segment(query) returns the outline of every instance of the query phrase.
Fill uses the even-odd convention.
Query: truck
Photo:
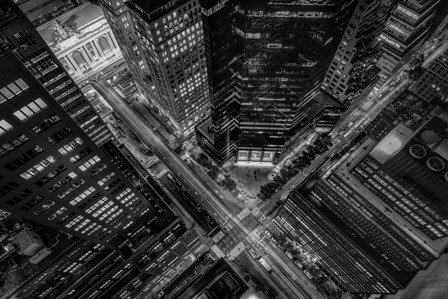
[[[258,260],[259,262],[269,274],[270,273],[272,272],[272,268],[263,257],[260,257]]]

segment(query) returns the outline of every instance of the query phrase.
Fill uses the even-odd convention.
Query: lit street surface
[[[199,178],[190,169],[172,149],[163,142],[159,136],[148,123],[147,123],[132,109],[121,98],[115,91],[111,89],[103,82],[96,82],[92,82],[108,101],[115,111],[123,117],[142,139],[167,166],[179,182],[185,185],[189,189],[194,192],[197,199],[215,220],[219,222],[221,226],[230,225],[234,228],[230,232],[234,238],[240,242],[248,242],[250,232],[241,224],[239,219],[234,216],[208,186]],[[274,250],[266,239],[254,240],[260,245],[255,250],[266,250],[266,254],[262,254],[280,279],[281,289],[288,294],[283,298],[305,298],[314,299],[325,298],[309,280],[302,271],[290,269],[291,261],[286,256],[282,256]],[[278,281],[272,282],[274,275],[270,275],[270,280],[272,284],[280,283]]]

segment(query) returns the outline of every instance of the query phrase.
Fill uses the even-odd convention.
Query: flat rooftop
[[[372,150],[369,155],[371,156],[380,163],[383,164],[391,157],[401,149],[405,145],[412,135],[413,131],[404,125],[403,124],[399,124],[382,139],[380,141]]]
[[[197,130],[199,130],[202,134],[205,137],[212,143],[214,143],[214,133],[213,135],[210,131],[209,133],[209,128],[210,128],[212,124],[212,120],[211,117],[209,117],[197,125]]]

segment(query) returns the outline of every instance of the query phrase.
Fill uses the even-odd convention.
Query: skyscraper
[[[152,99],[156,99],[155,86],[153,90],[152,78],[149,77],[147,68],[145,68],[145,58],[142,54],[141,45],[138,41],[128,8],[123,0],[113,1],[108,1],[100,0],[99,2],[103,10],[104,15],[108,22],[114,36],[131,73],[133,78],[137,83],[138,88],[148,97]]]
[[[241,20],[235,6],[235,1],[218,1],[200,1],[203,8],[204,35],[205,41],[210,93],[210,101],[211,115],[196,127],[196,136],[201,147],[216,162],[221,165],[236,155],[239,131],[240,97],[241,76],[237,75],[241,72],[241,59],[244,47],[244,37],[234,31],[235,24],[240,24]]]
[[[198,132],[208,152],[214,153],[220,162],[237,150],[237,161],[274,163],[297,134],[310,127],[326,107],[314,99],[318,92],[325,74],[354,8],[354,1],[310,1],[306,3],[294,1],[279,2],[257,1],[227,1],[225,2],[209,2],[204,17],[209,28],[206,39],[213,51],[210,57],[212,101],[212,120],[198,128]],[[230,50],[223,55],[214,55],[219,47]],[[220,18],[227,20],[228,24],[220,23]],[[231,89],[224,92],[224,87]]]
[[[380,36],[384,43],[382,50],[383,55],[378,64],[382,71],[380,74],[382,83],[391,74],[394,69],[406,55],[427,37],[428,31],[436,10],[439,0],[399,0],[396,4],[386,24],[383,32]]]
[[[343,103],[351,100],[362,92],[366,88],[373,85],[378,79],[378,74],[380,70],[376,65],[377,61],[381,56],[381,44],[377,37],[381,33],[388,15],[391,5],[391,1],[381,1],[363,0],[358,2],[353,14],[336,53],[326,75],[322,88],[324,90],[339,101]]]
[[[125,23],[132,25],[135,36],[133,40],[137,44],[135,49],[141,57],[138,61],[139,67],[145,70],[145,80],[138,82],[144,85],[143,90],[151,90],[146,96],[174,119],[183,133],[187,135],[192,133],[196,124],[209,114],[209,95],[203,29],[201,15],[201,8],[197,0],[189,1],[172,1],[168,2],[162,1],[128,1],[125,5],[130,17]],[[108,14],[115,8],[109,4],[101,1]],[[125,55],[126,60],[133,55]],[[123,43],[122,39],[118,38],[118,42]]]
[[[1,126],[2,130],[2,156],[0,160],[2,167],[2,200],[0,204],[2,209],[68,233],[110,246],[113,238],[118,232],[129,227],[132,222],[149,211],[150,206],[145,198],[135,188],[123,174],[79,127],[42,86],[23,66],[9,49],[3,49],[1,58],[3,69],[1,76],[2,92]]]
[[[2,4],[1,33],[2,48],[1,99],[1,171],[2,199],[0,203],[2,209],[68,233],[108,246],[121,246],[129,237],[118,236],[132,230],[141,217],[152,214],[153,208],[146,197],[133,186],[123,172],[115,166],[100,148],[92,140],[104,126],[98,128],[98,124],[102,124],[90,105],[77,88],[28,21],[15,7],[5,0]],[[84,131],[91,132],[92,139]]]
[[[58,103],[70,116],[86,133],[96,144],[100,145],[111,139],[112,134],[95,112],[93,108],[87,100],[61,64],[32,25],[25,16],[20,14],[20,11],[6,10],[11,8],[5,8],[3,13],[4,19],[0,31],[3,39],[10,49],[16,53],[19,60],[51,95]]]
[[[370,294],[393,293],[397,290],[404,288],[416,271],[411,271],[407,273],[400,273],[392,261],[384,258],[372,245],[358,238],[355,233],[351,233],[351,228],[340,221],[336,221],[329,210],[323,205],[316,201],[302,195],[298,192],[294,192],[287,200],[275,219],[275,223],[281,227],[288,237],[300,244],[304,251],[322,267],[343,290],[354,294],[359,293]]]
[[[58,258],[50,260],[46,267],[36,268],[32,274],[8,291],[18,297],[33,298],[134,298],[141,293],[148,297],[156,292],[180,271],[187,267],[206,250],[196,228],[184,224],[166,205],[161,199],[170,200],[157,184],[146,182],[111,141],[102,144],[100,149],[67,112],[73,112],[81,116],[81,121],[90,115],[84,116],[82,107],[90,107],[83,97],[72,107],[70,102],[59,102],[54,90],[47,90],[58,78],[66,78],[68,85],[73,83],[26,18],[10,1],[2,0],[0,4],[1,39],[0,50],[0,62],[2,66],[0,77],[0,168],[0,205],[2,218],[12,215],[22,217],[66,233],[78,240],[56,253]],[[45,60],[29,58],[37,49]],[[47,76],[53,71],[60,71],[57,77]],[[143,182],[136,187],[135,180]]]
[[[304,248],[321,264],[328,268],[334,278],[345,288],[361,293],[370,288],[369,293],[377,286],[381,289],[380,293],[392,293],[399,289],[404,288],[416,272],[426,268],[445,251],[448,244],[446,192],[448,187],[447,162],[446,130],[448,122],[439,117],[435,117],[414,131],[401,124],[397,126],[378,142],[370,137],[364,138],[347,153],[310,188],[301,192],[307,200],[305,204],[292,197],[279,214],[276,220],[283,228],[285,232],[303,244]],[[347,280],[346,271],[351,267],[345,264],[346,260],[356,259],[362,265],[353,264],[352,271],[359,272],[356,279],[376,279],[378,283],[355,281]],[[333,255],[333,249],[322,245],[329,244],[336,246],[341,238],[347,238],[347,248],[352,246],[358,250]],[[311,224],[303,223],[301,215],[306,212],[308,221],[323,222],[318,227],[328,224],[325,235]],[[360,256],[367,257],[363,262],[376,263],[375,268],[361,263]],[[295,232],[300,229],[306,238]],[[344,262],[341,258],[343,254],[347,255]]]

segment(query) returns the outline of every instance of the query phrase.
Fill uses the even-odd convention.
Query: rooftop
[[[391,157],[401,149],[406,143],[412,135],[413,131],[404,125],[403,124],[399,124],[382,139],[372,150],[370,154],[373,158],[382,164],[384,163]]]
[[[214,141],[214,134],[211,132],[209,132],[209,127],[210,129],[212,125],[212,121],[211,117],[209,117],[197,125],[197,130],[199,130],[205,138],[206,137],[212,144]]]

